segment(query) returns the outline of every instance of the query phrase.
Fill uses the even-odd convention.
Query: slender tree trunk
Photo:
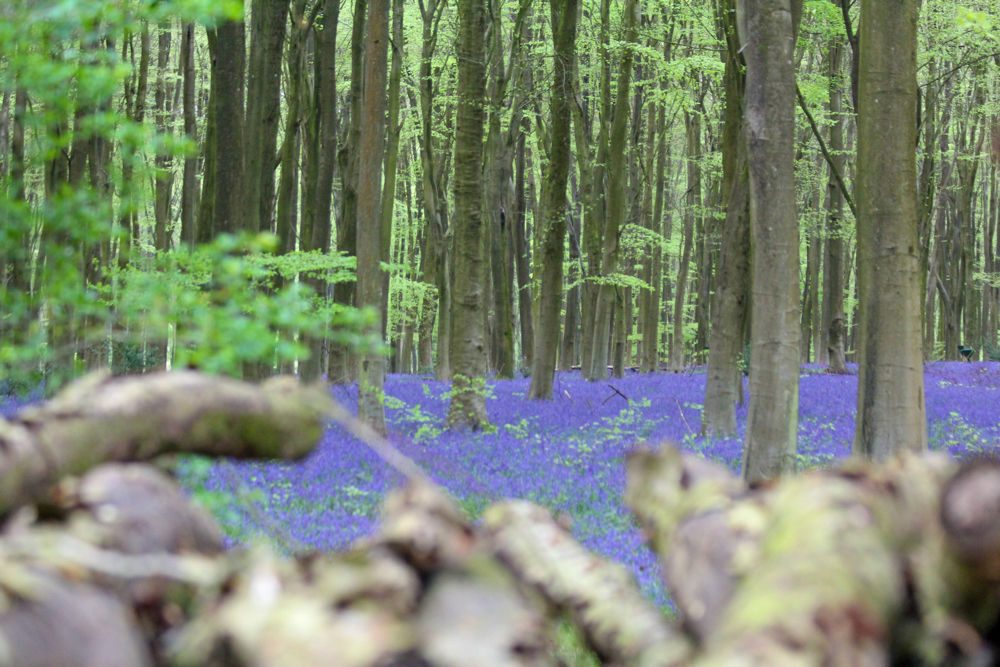
[[[194,59],[194,23],[185,23],[182,28],[181,54],[183,121],[184,135],[191,141],[197,141],[197,121],[195,113],[195,93],[196,73]],[[199,193],[197,177],[198,159],[197,155],[190,155],[184,158],[183,169],[181,203],[181,241],[189,247],[193,246],[196,236],[197,212]]]
[[[357,307],[372,309],[376,314],[375,322],[368,328],[369,333],[381,336],[385,316],[382,290],[384,285],[381,264],[383,258],[381,190],[381,171],[385,154],[386,73],[389,36],[390,0],[370,0],[365,44],[363,104],[358,161],[358,234]],[[386,431],[383,398],[385,359],[381,350],[366,351],[361,358],[358,409],[359,419],[383,435]]]
[[[154,238],[155,247],[159,250],[168,250],[170,246],[168,224],[171,218],[171,199],[174,175],[171,168],[172,159],[169,155],[161,154],[156,157],[155,197],[154,214],[155,221]],[[172,38],[171,26],[167,23],[159,28],[157,59],[157,76],[154,103],[155,122],[159,133],[165,134],[169,133],[169,104],[170,92],[166,77],[169,73],[168,68]]]
[[[367,0],[355,0],[352,28],[351,55],[350,112],[346,143],[341,145],[338,155],[342,185],[340,203],[341,211],[337,226],[337,249],[348,256],[357,257],[358,215],[357,211],[359,179],[358,160],[361,132],[363,59]],[[334,383],[347,383],[357,378],[357,368],[351,352],[343,345],[331,344],[328,375],[330,381]],[[333,299],[335,303],[347,306],[354,305],[356,284],[351,282],[341,282],[334,285]]]
[[[843,217],[844,197],[832,172],[827,185],[827,229],[824,268],[823,311],[822,327],[826,334],[826,359],[829,373],[847,373],[844,343],[844,293],[843,260],[844,248]],[[842,83],[840,79],[840,59],[842,48],[840,44],[832,44],[829,55],[830,96],[829,109],[832,122],[829,141],[834,167],[843,175],[846,162],[844,154],[844,115],[842,105]]]
[[[542,187],[542,212],[540,223],[543,227],[542,235],[541,278],[538,327],[535,332],[532,371],[528,397],[534,399],[551,399],[560,337],[560,316],[563,286],[563,262],[566,226],[566,189],[570,157],[570,104],[577,16],[577,0],[552,0],[550,4],[555,56],[550,104],[550,114],[552,120],[548,171]]]
[[[699,164],[701,157],[701,128],[699,111],[686,115],[686,133],[687,193],[685,205],[682,246],[682,253],[679,259],[673,306],[673,332],[669,353],[671,370],[676,373],[682,371],[685,365],[684,314],[688,276],[694,239],[695,218],[701,215],[697,212],[701,207],[701,176]]]
[[[917,228],[915,147],[917,143],[916,114],[917,95],[916,62],[918,0],[903,0],[891,3],[863,0],[859,45],[863,54],[859,82],[858,172],[858,257],[861,360],[859,365],[858,412],[854,451],[868,458],[882,461],[905,449],[920,451],[927,448],[921,330],[920,288]]]
[[[748,132],[748,154],[753,255],[753,319],[751,331],[750,403],[743,461],[743,476],[753,483],[795,471],[798,418],[799,341],[800,308],[798,288],[799,251],[794,170],[795,100],[794,44],[802,0],[762,0],[745,5],[747,33],[744,55],[747,65],[745,114]]]
[[[725,217],[712,313],[713,318],[710,336],[705,401],[701,431],[724,437],[736,434],[736,405],[742,398],[742,376],[738,364],[745,337],[744,324],[748,307],[749,260],[750,234],[747,140],[743,114],[745,83],[741,47],[736,31],[736,0],[721,0],[717,6],[726,39],[724,82],[726,95],[722,144],[723,162],[723,190]]]
[[[245,191],[243,203],[244,228],[253,232],[271,229],[275,190],[274,172],[276,159],[281,87],[282,55],[290,0],[251,0],[251,27],[249,61],[247,69],[247,92],[245,142]]]
[[[532,314],[532,301],[529,248],[526,239],[525,223],[526,217],[525,182],[525,134],[522,130],[518,136],[515,160],[515,181],[514,204],[510,223],[512,231],[518,305],[521,335],[521,342],[524,366],[529,368],[533,365],[534,345],[534,326]],[[527,123],[523,122],[521,127],[526,127]]]
[[[483,317],[485,276],[482,210],[482,175],[481,168],[483,153],[485,80],[485,51],[483,41],[485,22],[485,0],[458,0],[459,30],[456,48],[458,63],[458,93],[455,150],[455,274],[463,278],[454,284],[451,324],[452,393],[447,420],[449,427],[479,429],[488,424],[485,400],[485,378],[487,355]]]
[[[381,203],[381,238],[382,244],[381,253],[382,261],[390,262],[390,247],[392,240],[394,209],[396,195],[400,137],[400,95],[403,53],[403,0],[392,0],[392,33],[390,41],[392,49],[392,63],[388,79],[386,140]],[[390,274],[383,271],[383,339],[387,341],[393,340],[388,331]]]
[[[603,280],[598,291],[594,311],[593,342],[589,364],[584,370],[585,378],[592,381],[606,377],[607,371],[612,315],[619,286],[609,281],[618,270],[619,234],[624,222],[626,206],[626,183],[625,154],[628,123],[631,114],[629,110],[633,63],[633,49],[627,46],[620,65],[619,77],[609,140],[607,203],[607,217],[605,221],[601,251],[601,276]],[[628,46],[636,42],[638,6],[636,0],[627,0],[624,9],[624,40]]]

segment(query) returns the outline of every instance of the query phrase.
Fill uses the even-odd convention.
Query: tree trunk
[[[381,252],[382,261],[390,262],[390,248],[392,241],[392,236],[401,126],[399,121],[400,109],[400,93],[403,55],[403,0],[392,0],[392,33],[390,41],[392,48],[392,62],[388,80],[386,130],[385,162],[383,172],[384,177],[381,200],[382,247]],[[383,272],[382,296],[383,328],[382,335],[384,340],[391,341],[393,337],[388,333],[389,315],[389,272]]]
[[[515,160],[515,181],[514,204],[510,222],[513,238],[513,249],[516,274],[516,283],[523,363],[527,369],[533,366],[534,328],[532,313],[532,301],[529,246],[527,242],[525,225],[526,215],[525,182],[525,134],[522,130],[518,136]],[[522,128],[527,128],[527,123],[522,121]]]
[[[253,232],[270,230],[274,211],[276,148],[279,119],[283,46],[290,0],[251,0],[251,31],[249,52],[245,137],[245,190],[243,202],[243,228]]]
[[[168,225],[171,218],[171,199],[174,175],[171,168],[172,158],[168,155],[162,154],[155,157],[156,173],[155,181],[154,228],[154,243],[157,250],[164,251],[170,249],[170,239]],[[159,28],[157,59],[157,77],[154,98],[154,111],[157,130],[164,135],[169,134],[169,101],[171,85],[167,84],[166,77],[169,73],[168,68],[172,38],[172,31],[168,22]]]
[[[885,460],[904,449],[920,451],[927,447],[921,329],[921,311],[916,206],[916,57],[918,0],[904,0],[893,3],[863,0],[860,42],[863,54],[859,82],[858,174],[858,254],[860,341],[857,426],[853,451],[876,460]]]
[[[627,0],[623,12],[625,51],[621,60],[618,83],[609,139],[607,202],[607,217],[604,225],[601,252],[600,274],[603,281],[598,289],[594,311],[593,340],[589,362],[583,373],[586,379],[593,381],[606,378],[611,329],[612,313],[620,286],[612,282],[618,270],[619,238],[624,221],[626,208],[626,183],[625,154],[628,124],[630,113],[629,107],[634,53],[632,47],[636,40],[638,16],[637,0]]]
[[[479,429],[488,424],[485,401],[486,343],[483,317],[485,277],[482,210],[482,175],[481,168],[483,153],[485,80],[485,51],[483,41],[485,22],[485,0],[458,0],[459,30],[456,48],[458,64],[458,95],[455,140],[455,274],[463,278],[455,282],[451,318],[451,341],[452,393],[447,420],[449,427]]]
[[[795,471],[798,422],[799,339],[800,307],[798,290],[799,250],[794,172],[795,99],[794,44],[802,0],[763,0],[744,5],[747,30],[744,53],[747,65],[745,118],[748,132],[748,154],[753,256],[753,319],[751,331],[750,404],[743,460],[743,476],[752,483]]]
[[[577,16],[577,0],[551,0],[551,16],[555,58],[550,102],[551,132],[549,165],[542,189],[542,212],[539,223],[542,227],[541,283],[539,293],[539,316],[537,329],[534,333],[534,349],[528,397],[534,399],[551,399],[560,338],[560,316],[563,287],[563,261],[566,227],[566,189],[570,158],[570,105]]]
[[[825,333],[827,370],[832,373],[847,373],[844,344],[844,290],[843,265],[844,243],[843,216],[844,196],[832,172],[827,187],[827,230],[824,266],[823,307],[822,328]],[[842,46],[836,43],[831,45],[828,57],[830,82],[829,112],[832,122],[829,141],[834,168],[843,174],[846,161],[843,132],[845,123],[842,105],[842,85],[839,77]]]
[[[195,83],[196,75],[194,59],[194,23],[185,23],[182,28],[181,56],[183,115],[183,125],[185,136],[191,141],[197,141],[197,119],[195,113]],[[199,191],[197,178],[198,162],[198,155],[190,155],[184,158],[182,182],[181,207],[181,242],[189,247],[193,247],[196,236],[197,212],[199,197]]]
[[[346,143],[340,146],[338,157],[342,184],[340,206],[341,210],[337,226],[337,250],[348,256],[357,257],[358,211],[358,191],[359,183],[358,160],[361,132],[363,59],[367,0],[355,0],[352,27],[350,95],[350,114]],[[357,378],[357,368],[352,354],[344,345],[334,344],[330,346],[328,377],[332,383],[347,383]],[[334,284],[333,299],[335,303],[347,306],[354,305],[356,284],[349,281]]]
[[[244,88],[245,32],[243,22],[225,21],[214,30],[214,38],[209,43],[215,42],[213,58],[213,94],[215,110],[214,119],[214,162],[215,172],[214,185],[213,226],[215,234],[224,233],[234,233],[244,228],[242,217],[244,209]]]
[[[723,190],[725,217],[712,313],[712,326],[710,334],[705,403],[701,428],[703,434],[712,433],[722,437],[736,434],[736,405],[742,394],[742,375],[737,365],[744,345],[750,268],[749,261],[750,235],[747,139],[743,116],[745,81],[739,38],[736,32],[736,0],[722,0],[717,6],[726,38],[724,81],[726,98],[722,144],[723,162]]]
[[[375,322],[368,327],[369,334],[380,337],[383,330],[384,310],[382,261],[383,257],[381,189],[381,171],[384,158],[387,60],[389,36],[390,0],[370,0],[365,44],[363,101],[358,161],[357,244],[357,307],[372,309],[376,313]],[[381,434],[386,432],[383,392],[385,369],[385,359],[381,350],[370,350],[363,353],[360,366],[358,410],[359,419]]]
[[[701,207],[701,171],[698,163],[701,158],[701,136],[700,111],[686,114],[686,140],[687,192],[685,206],[681,257],[679,259],[674,298],[672,323],[673,331],[669,352],[671,370],[676,373],[682,371],[685,365],[684,310],[689,269],[694,238],[695,218],[701,216],[698,212]]]

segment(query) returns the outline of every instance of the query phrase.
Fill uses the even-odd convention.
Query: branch
[[[95,373],[71,385],[49,403],[24,410],[11,421],[0,420],[0,514],[44,497],[51,484],[66,476],[81,474],[101,463],[113,461],[145,461],[162,454],[181,452],[241,458],[299,459],[307,455],[322,436],[325,421],[331,413],[334,400],[320,387],[304,387],[291,378],[279,377],[255,386],[224,377],[214,377],[191,371],[112,378]]]
[[[797,84],[796,85],[796,94],[799,105],[805,114],[815,137],[819,144],[822,154],[830,167],[834,177],[854,217],[857,218],[857,211],[852,197],[848,191],[846,185],[827,148],[814,119],[806,104],[803,96]]]

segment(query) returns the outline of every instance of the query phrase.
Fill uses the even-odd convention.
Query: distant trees
[[[731,435],[749,374],[748,474],[766,476],[792,468],[795,436],[795,389],[800,361],[819,362],[840,373],[861,362],[865,416],[882,410],[876,386],[917,384],[880,372],[899,350],[882,350],[893,326],[921,318],[921,353],[899,365],[918,369],[922,359],[957,359],[960,343],[981,359],[997,356],[1000,315],[1000,145],[991,17],[1000,13],[999,0],[926,0],[909,15],[906,49],[916,40],[915,102],[878,102],[884,117],[864,111],[874,80],[862,81],[868,6],[839,0],[679,3],[657,0],[504,0],[485,4],[479,34],[483,91],[458,91],[471,81],[458,28],[470,5],[442,0],[391,3],[392,30],[370,24],[370,0],[262,0],[226,2],[206,14],[179,0],[134,4],[116,14],[101,0],[74,2],[66,22],[19,0],[0,6],[4,25],[28,25],[32,30],[0,32],[0,166],[4,233],[0,240],[4,375],[38,377],[102,366],[120,371],[199,362],[234,343],[213,367],[352,382],[366,369],[373,399],[383,372],[432,372],[440,380],[458,379],[458,395],[480,394],[485,377],[531,373],[531,397],[555,397],[554,369],[577,369],[591,381],[628,372],[707,366],[702,432]],[[890,307],[880,281],[891,262],[880,254],[905,232],[907,283]],[[896,168],[909,160],[886,139],[915,145],[915,213],[877,188],[912,199]],[[382,356],[361,349],[362,330],[384,342]],[[366,39],[379,27],[380,49],[366,56]],[[472,125],[481,125],[481,153],[475,152]],[[478,402],[469,413],[480,424],[486,415]],[[885,218],[887,201],[906,221]]]

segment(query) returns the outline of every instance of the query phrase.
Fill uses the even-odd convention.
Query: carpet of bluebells
[[[747,406],[736,410],[741,435],[727,440],[698,438],[705,381],[703,368],[686,373],[627,374],[625,378],[586,383],[577,372],[557,374],[554,401],[527,401],[528,378],[488,382],[487,408],[493,432],[455,433],[444,430],[450,385],[418,376],[392,375],[386,380],[386,402],[391,442],[451,491],[472,518],[494,500],[512,497],[530,499],[571,517],[574,535],[586,546],[631,568],[649,598],[661,605],[667,604],[655,557],[645,544],[623,502],[625,453],[640,444],[668,441],[739,471]],[[265,540],[288,552],[341,549],[375,529],[382,495],[401,481],[363,444],[333,425],[312,455],[298,464],[213,462],[201,459],[186,460],[181,470],[186,486],[219,517],[234,544]],[[928,431],[931,448],[962,457],[978,453],[1000,453],[1000,363],[937,363],[925,366]],[[821,366],[805,365],[800,378],[799,467],[820,467],[848,455],[854,433],[857,375],[827,375]],[[348,407],[356,403],[357,387],[335,386],[330,391]]]

